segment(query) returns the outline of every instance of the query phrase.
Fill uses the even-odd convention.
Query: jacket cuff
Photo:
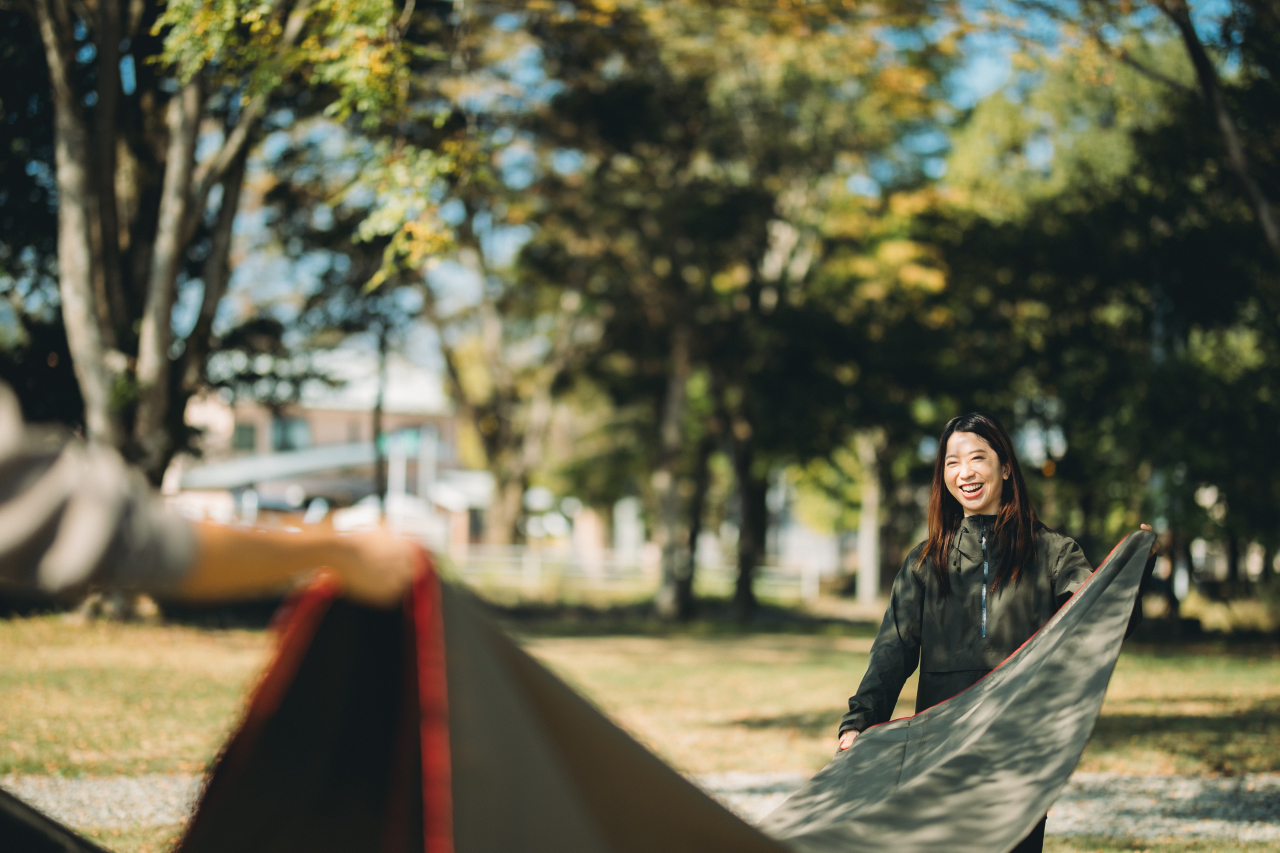
[[[847,731],[856,731],[860,733],[873,724],[870,713],[866,711],[859,711],[845,714],[842,718],[837,737],[841,736]]]

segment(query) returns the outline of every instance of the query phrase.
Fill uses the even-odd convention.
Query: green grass
[[[237,720],[247,692],[270,652],[271,638],[261,631],[67,623],[57,615],[0,622],[0,774],[83,774],[198,773],[206,767]],[[853,632],[826,633],[805,628],[802,633],[699,632],[648,636],[526,636],[526,647],[677,768],[689,773],[815,771],[829,759],[842,708],[864,673],[871,639]],[[1137,773],[1220,773],[1280,771],[1280,650],[1197,647],[1181,650],[1136,647],[1122,654],[1100,720],[1079,769]],[[1149,850],[1153,853],[1228,853],[1267,846],[1192,841],[1131,843],[1117,840],[1056,838],[1045,849],[1067,853]],[[129,830],[83,830],[105,847],[124,853],[166,850],[178,826]],[[897,714],[909,714],[914,700],[914,679],[905,687]]]
[[[1275,650],[1243,651],[1199,649],[1195,654],[1176,655],[1149,651],[1121,654],[1095,733],[1081,761],[1080,769],[1132,773],[1209,773],[1274,772],[1280,769],[1280,659]]]
[[[270,646],[263,632],[232,631],[210,632],[187,628],[100,624],[78,625],[55,616],[0,621],[0,743],[0,774],[86,774],[199,773],[213,757],[236,719],[247,689],[266,658]]]
[[[847,637],[761,635],[736,638],[531,638],[526,646],[677,767],[690,772],[816,770],[830,758],[836,728],[848,695],[854,691],[865,670],[870,640]],[[1092,741],[1082,759],[1080,770],[1131,773],[1218,773],[1280,771],[1280,655],[1205,649],[1185,656],[1147,651],[1122,654]],[[913,712],[915,678],[905,686],[895,715]]]
[[[1169,841],[1124,840],[1101,837],[1082,837],[1069,838],[1046,837],[1044,850],[1048,853],[1126,853],[1258,853],[1258,851],[1275,850],[1276,846],[1269,843],[1249,843],[1199,840]]]

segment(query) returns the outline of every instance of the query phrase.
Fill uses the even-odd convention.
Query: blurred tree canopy
[[[1276,447],[1280,254],[1272,204],[1280,187],[1280,17],[1262,0],[1235,0],[1212,14],[1178,1],[978,4],[897,0],[886,4],[599,0],[505,6],[368,0],[122,4],[116,0],[0,0],[0,69],[0,91],[0,275],[3,369],[28,403],[65,342],[75,384],[47,416],[82,420],[91,438],[119,444],[156,478],[186,439],[182,408],[199,387],[269,385],[287,398],[311,374],[294,350],[366,333],[385,355],[414,323],[433,326],[457,411],[499,484],[486,529],[491,543],[516,542],[528,486],[553,481],[600,507],[629,494],[642,497],[663,558],[659,613],[689,617],[699,532],[736,529],[737,612],[752,612],[754,573],[767,558],[771,492],[785,475],[827,524],[882,541],[886,576],[918,538],[935,437],[948,417],[980,407],[1000,416],[1014,432],[1045,519],[1080,539],[1095,560],[1127,528],[1152,519],[1182,553],[1196,536],[1225,542],[1233,581],[1248,543],[1279,549],[1280,461]],[[289,317],[252,317],[238,330],[216,321],[233,272],[235,219],[247,193],[274,248],[311,278]],[[979,31],[1006,39],[1013,69],[1005,86],[965,108],[956,81]]]
[[[920,225],[945,255],[951,279],[940,305],[950,332],[951,385],[965,397],[1010,419],[1034,447],[1029,455],[1044,468],[1037,488],[1047,518],[1081,539],[1095,559],[1125,529],[1148,517],[1175,530],[1181,548],[1197,534],[1228,541],[1229,576],[1239,578],[1239,542],[1258,541],[1274,552],[1278,478],[1272,432],[1276,370],[1277,273],[1256,208],[1192,85],[1196,73],[1177,41],[1168,35],[1128,49],[1129,63],[1082,50],[1040,67],[1031,82],[980,103],[954,137],[948,201],[920,218]],[[1276,130],[1275,84],[1246,65],[1222,81],[1237,123],[1264,138]],[[1275,176],[1258,157],[1251,168],[1264,186],[1275,186]]]

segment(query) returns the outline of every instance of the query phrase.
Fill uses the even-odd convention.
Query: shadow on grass
[[[729,599],[701,599],[694,619],[683,622],[669,622],[656,618],[651,600],[602,607],[552,602],[510,605],[488,602],[485,607],[507,628],[518,634],[533,636],[743,636],[757,634],[787,634],[866,637],[874,637],[879,623],[859,622],[816,616],[801,609],[769,604],[760,604],[748,621],[738,619]]]
[[[794,713],[767,717],[754,717],[740,718],[725,725],[739,726],[752,730],[779,730],[809,737],[818,737],[829,735],[834,738],[843,713],[839,710],[824,709],[826,710]]]
[[[1280,703],[1270,700],[1255,703],[1244,711],[1220,715],[1107,714],[1099,718],[1090,741],[1090,750],[1117,751],[1132,747],[1154,748],[1214,773],[1231,774],[1250,772],[1274,772],[1280,769]]]

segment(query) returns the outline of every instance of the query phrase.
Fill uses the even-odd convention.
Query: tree
[[[1077,3],[1055,4],[1034,0],[1018,0],[1018,4],[1059,23],[1068,48],[1085,52],[1099,52],[1179,94],[1196,96],[1216,131],[1227,168],[1234,173],[1276,267],[1280,263],[1280,225],[1268,189],[1274,181],[1274,122],[1253,123],[1268,113],[1257,110],[1259,95],[1274,109],[1276,96],[1273,80],[1275,48],[1280,37],[1280,18],[1273,5],[1261,0],[1235,0],[1216,21],[1188,0],[1151,0],[1141,3],[1083,0]],[[1146,60],[1152,45],[1165,42],[1172,30],[1193,73],[1189,81],[1185,76],[1171,76]],[[1239,72],[1228,74],[1222,70],[1227,59],[1238,63]],[[1253,104],[1238,97],[1242,89],[1251,91]],[[1280,299],[1270,296],[1272,312],[1280,311]],[[1202,33],[1216,25],[1217,33],[1206,38]],[[1245,86],[1232,85],[1232,76]]]
[[[919,39],[903,50],[874,37],[874,22],[827,8],[745,10],[701,4],[622,5],[608,14],[609,31],[550,16],[530,18],[553,77],[564,85],[533,131],[549,155],[574,154],[575,168],[546,170],[537,187],[546,207],[524,258],[549,281],[561,281],[609,309],[602,346],[627,353],[612,377],[616,399],[648,395],[658,437],[651,462],[664,580],[659,606],[666,615],[687,615],[692,600],[685,483],[700,481],[703,455],[687,452],[720,425],[732,446],[742,511],[737,606],[744,616],[753,608],[752,577],[765,548],[767,472],[794,453],[822,452],[824,426],[835,436],[847,427],[837,414],[846,398],[825,393],[839,383],[821,370],[839,361],[815,350],[841,335],[806,299],[806,286],[820,249],[818,227],[829,198],[849,173],[879,160],[889,180],[912,181],[920,158],[895,146],[900,134],[929,126],[935,101],[931,87],[946,64],[944,47]],[[692,434],[687,417],[690,379],[705,368],[714,392],[714,417]],[[922,24],[934,9],[891,9],[883,14],[904,26]]]
[[[369,127],[393,118],[410,124],[430,110],[413,97],[413,73],[435,61],[422,49],[448,35],[439,7],[417,12],[380,0],[317,4],[308,0],[269,8],[232,2],[127,4],[114,0],[78,5],[62,0],[7,0],[5,10],[20,12],[34,23],[48,75],[56,182],[58,291],[77,381],[85,402],[84,422],[89,439],[122,447],[156,482],[179,444],[186,398],[193,393],[213,344],[213,318],[229,279],[231,235],[248,154],[270,113],[286,99],[291,110],[326,110]],[[203,287],[196,326],[183,341],[175,341],[169,317],[180,282]],[[417,221],[399,221],[401,243],[432,226],[427,209]],[[406,158],[403,146],[387,153],[389,162]]]
[[[1195,534],[1274,543],[1275,450],[1265,423],[1274,415],[1270,389],[1278,362],[1272,343],[1269,248],[1223,157],[1215,126],[1195,121],[1201,104],[1161,81],[1189,79],[1192,72],[1172,41],[1137,57],[1143,71],[1121,61],[1091,67],[1077,55],[1043,67],[1040,78],[1015,101],[998,94],[977,107],[957,137],[949,178],[955,181],[953,204],[926,213],[924,233],[941,247],[951,272],[950,285],[935,307],[949,329],[965,329],[944,351],[959,398],[992,408],[1015,424],[1028,454],[1044,465],[1032,482],[1050,524],[1064,525],[1096,557],[1122,530],[1149,516],[1174,528],[1183,544]],[[1109,87],[1092,86],[1092,75],[1104,75]]]

